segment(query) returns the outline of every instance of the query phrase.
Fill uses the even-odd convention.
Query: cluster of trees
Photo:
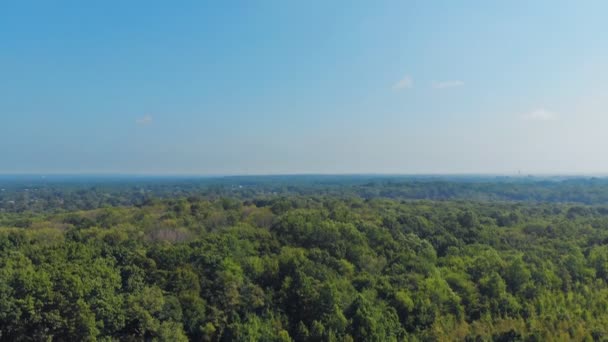
[[[230,341],[441,341],[448,340],[493,341],[602,340],[608,337],[608,207],[582,205],[502,203],[459,201],[406,201],[327,196],[277,196],[255,200],[193,197],[147,201],[142,205],[51,213],[13,212],[0,213],[0,340],[85,340]]]

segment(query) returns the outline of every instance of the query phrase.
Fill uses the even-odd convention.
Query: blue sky
[[[23,1],[0,1],[0,173],[280,174],[285,173],[518,173],[608,173],[608,160],[603,153],[608,144],[608,55],[607,1],[116,1]]]

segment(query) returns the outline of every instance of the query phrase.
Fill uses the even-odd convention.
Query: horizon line
[[[391,177],[444,177],[457,176],[506,177],[520,178],[533,177],[608,177],[608,172],[541,172],[519,173],[483,172],[448,172],[444,173],[434,172],[400,173],[380,172],[349,172],[337,173],[313,172],[259,173],[222,173],[215,174],[211,173],[207,174],[203,173],[148,173],[126,172],[52,172],[48,173],[40,172],[0,172],[0,177],[7,177],[11,176],[16,177],[32,176],[39,177],[55,177],[59,176],[68,177],[186,177],[209,178],[242,177],[259,177],[304,176],[368,176]]]

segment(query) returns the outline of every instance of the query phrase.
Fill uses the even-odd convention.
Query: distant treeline
[[[107,206],[142,206],[156,198],[190,197],[212,199],[222,197],[229,197],[241,199],[272,198],[279,196],[295,196],[324,195],[344,198],[357,197],[365,199],[382,198],[401,200],[441,200],[514,201],[594,204],[608,204],[608,178],[523,177],[451,176],[254,176],[201,178],[183,177],[179,178],[159,177],[48,177],[12,177],[2,176],[0,180],[0,211],[11,212],[21,212],[25,211],[44,212],[63,210],[91,209]]]

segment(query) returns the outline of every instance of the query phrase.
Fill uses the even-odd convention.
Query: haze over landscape
[[[0,7],[0,174],[34,173],[213,174],[372,173],[412,174],[488,173],[515,174],[607,173],[608,159],[600,157],[608,142],[608,115],[608,46],[605,42],[607,1],[378,1],[317,1],[207,2],[113,1],[93,2],[4,1]]]
[[[608,145],[608,20],[608,0],[433,1],[295,1],[264,0],[232,1],[44,1],[0,1],[0,342],[64,341],[229,342],[425,342],[448,341],[483,342],[608,341],[608,159],[602,154]]]

